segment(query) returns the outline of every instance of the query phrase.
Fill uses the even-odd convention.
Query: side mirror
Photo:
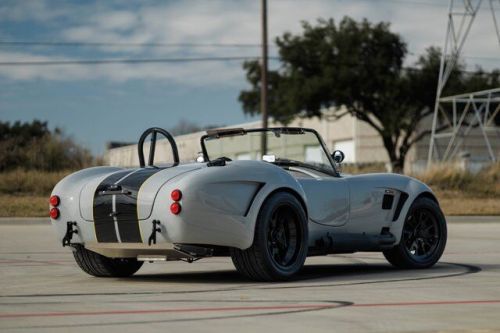
[[[331,155],[334,161],[334,162],[339,164],[344,160],[345,156],[345,154],[340,150],[335,150]]]
[[[202,152],[198,152],[198,157],[197,155],[196,162],[199,163],[204,163],[205,161],[204,157]]]

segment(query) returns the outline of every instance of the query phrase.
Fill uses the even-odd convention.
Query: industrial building
[[[312,128],[318,131],[331,151],[338,149],[346,154],[345,163],[367,164],[372,163],[385,163],[389,171],[389,159],[381,139],[376,131],[366,123],[354,117],[347,115],[339,119],[325,113],[322,118],[297,118],[287,126]],[[482,135],[477,130],[473,130],[463,141],[461,147],[462,151],[458,154],[459,158],[454,161],[473,169],[477,169],[488,162],[488,153],[484,144]],[[206,133],[202,131],[174,137],[178,146],[181,162],[191,162],[196,160],[200,153],[200,137]],[[104,156],[107,164],[115,166],[138,166],[137,144],[109,149]],[[421,141],[414,145],[407,156],[405,172],[418,172],[424,170],[427,164],[427,156],[429,148],[429,137],[424,137]],[[155,164],[167,163],[171,161],[170,146],[166,140],[159,140],[156,147]],[[259,148],[258,143],[251,143],[244,147],[233,147],[230,158],[239,159],[256,158],[250,155],[253,151],[257,152]],[[500,156],[500,129],[496,126],[490,135],[490,142],[498,160]],[[227,128],[256,128],[261,126],[260,120],[246,123],[227,126]],[[305,141],[300,148],[305,156],[314,152],[317,147],[311,147]],[[268,127],[277,127],[283,125],[271,121]],[[430,127],[430,119],[426,119],[421,126]],[[147,154],[149,147],[146,143],[144,148]],[[443,150],[447,147],[443,144],[439,149]]]

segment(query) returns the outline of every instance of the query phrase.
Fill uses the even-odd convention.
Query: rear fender
[[[305,194],[296,180],[284,170],[269,163],[257,161],[235,161],[223,166],[206,168],[195,173],[189,173],[182,175],[163,185],[158,194],[155,202],[151,219],[159,219],[166,228],[165,240],[175,243],[205,244],[235,247],[241,249],[249,248],[253,242],[255,225],[260,208],[267,197],[276,190],[287,190],[295,193],[306,203]],[[183,192],[180,202],[183,211],[178,215],[173,215],[169,210],[171,203],[170,193],[174,189],[179,189]],[[152,232],[152,222],[140,224],[143,235]]]
[[[78,224],[79,234],[73,235],[72,243],[82,243],[82,239],[89,240],[95,240],[94,228],[92,223],[86,223],[83,219],[81,215],[79,202],[81,193],[86,184],[97,179],[104,178],[113,173],[124,169],[113,167],[93,167],[70,174],[57,183],[50,195],[56,195],[60,197],[60,204],[58,207],[60,211],[60,215],[58,219],[51,219],[51,224],[56,228],[58,239],[62,240],[66,232],[66,222],[73,221],[84,222]]]

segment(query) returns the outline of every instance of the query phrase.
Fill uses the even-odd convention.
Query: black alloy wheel
[[[283,205],[276,208],[272,215],[270,223],[268,224],[267,243],[267,248],[271,257],[276,265],[283,267],[287,267],[295,261],[297,257],[300,245],[300,241],[298,233],[300,233],[300,228],[297,215],[291,210],[287,209],[287,205]]]
[[[447,237],[447,230],[445,218],[437,202],[427,197],[420,197],[413,202],[409,210],[405,220],[399,244],[392,248],[383,252],[384,256],[392,265],[402,268],[427,268],[432,266],[439,260],[443,253],[446,245]]]
[[[404,227],[402,236],[403,236],[402,240],[408,253],[417,261],[424,261],[433,254],[438,246],[441,234],[440,228],[436,218],[426,208],[421,208],[414,211],[409,215]]]
[[[239,272],[253,280],[262,281],[288,280],[302,268],[307,255],[308,245],[308,233],[307,216],[301,203],[294,195],[288,192],[276,192],[266,199],[259,212],[256,222],[253,245],[249,248],[244,250],[232,247],[230,251],[233,263]]]

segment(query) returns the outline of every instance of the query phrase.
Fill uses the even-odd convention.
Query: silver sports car
[[[391,264],[404,268],[426,268],[435,264],[444,252],[447,236],[446,221],[435,196],[429,187],[415,179],[397,174],[346,175],[340,172],[344,153],[337,151],[330,154],[318,133],[310,128],[228,129],[208,131],[201,139],[201,153],[196,163],[180,164],[176,143],[169,133],[159,128],[152,128],[143,133],[138,143],[140,168],[94,167],[71,174],[57,184],[50,197],[50,216],[62,245],[70,247],[80,268],[88,274],[101,277],[131,276],[146,262],[180,260],[190,262],[213,256],[230,256],[237,270],[251,279],[270,281],[288,279],[300,270],[308,256],[365,251],[381,251]],[[168,165],[154,165],[157,134],[165,136],[170,143],[173,162]],[[147,167],[143,151],[145,139],[151,135]],[[264,135],[267,142],[266,154],[261,154],[260,144]]]

